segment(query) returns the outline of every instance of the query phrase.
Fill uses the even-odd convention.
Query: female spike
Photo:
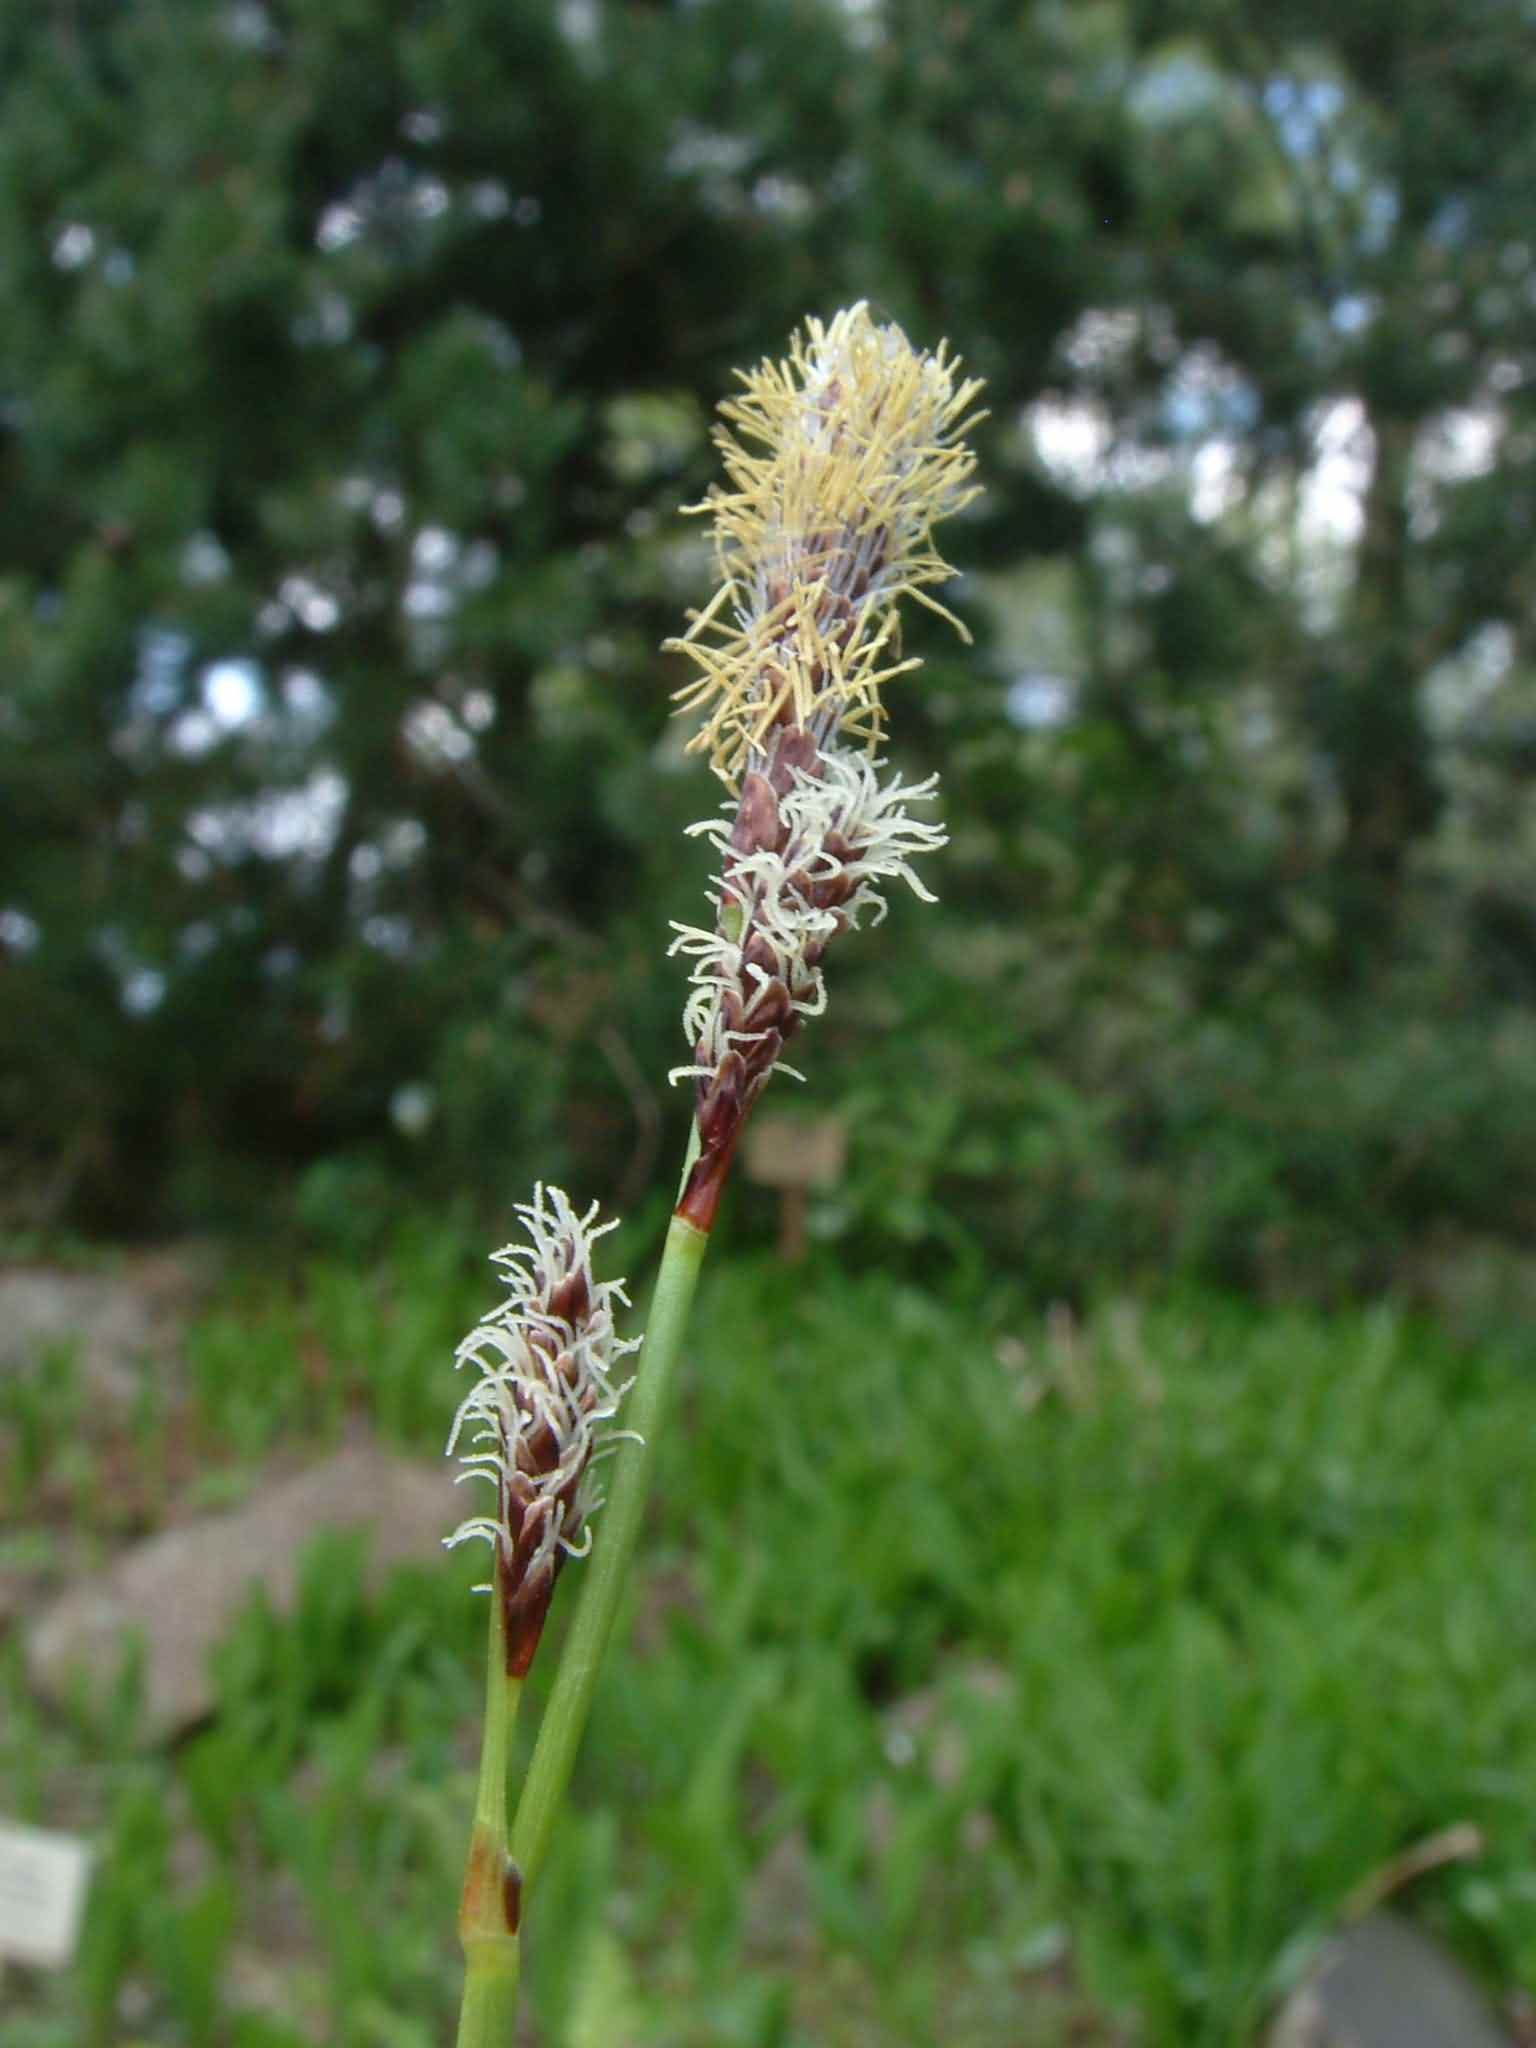
[[[535,1651],[558,1573],[566,1557],[584,1554],[589,1536],[585,1523],[600,1503],[591,1474],[595,1458],[616,1433],[606,1429],[629,1382],[615,1383],[614,1364],[639,1346],[615,1338],[613,1303],[628,1303],[622,1282],[596,1283],[592,1271],[592,1245],[615,1224],[596,1225],[597,1204],[579,1216],[562,1190],[540,1185],[531,1203],[518,1208],[531,1242],[497,1252],[509,1298],[457,1347],[455,1364],[473,1363],[480,1376],[459,1405],[446,1448],[463,1466],[458,1479],[488,1479],[496,1489],[495,1511],[467,1519],[446,1542],[449,1547],[477,1537],[490,1542],[494,1579],[478,1590],[494,1590],[502,1602],[508,1675],[522,1677]]]

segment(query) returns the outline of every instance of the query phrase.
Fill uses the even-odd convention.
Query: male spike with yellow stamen
[[[824,323],[812,319],[783,362],[742,374],[745,394],[724,404],[717,436],[730,484],[690,510],[713,513],[721,591],[669,648],[690,656],[700,673],[676,693],[680,708],[707,713],[690,746],[709,752],[713,768],[732,789],[779,724],[804,727],[820,744],[843,731],[873,753],[883,732],[882,684],[917,663],[892,659],[898,650],[897,602],[908,595],[966,630],[927,590],[954,573],[932,545],[933,525],[974,499],[974,455],[962,439],[980,382],[960,380],[944,346],[931,356],[914,350],[896,326],[878,326],[861,302]]]

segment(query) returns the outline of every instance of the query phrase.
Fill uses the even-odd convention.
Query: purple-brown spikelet
[[[627,1301],[622,1282],[595,1282],[591,1247],[613,1224],[596,1225],[597,1205],[579,1216],[561,1190],[539,1186],[531,1203],[518,1209],[531,1241],[496,1253],[509,1291],[507,1301],[458,1345],[455,1363],[474,1363],[481,1375],[458,1407],[446,1450],[452,1456],[465,1437],[460,1478],[487,1478],[497,1490],[494,1512],[468,1519],[446,1541],[449,1546],[482,1537],[493,1547],[493,1577],[482,1590],[493,1590],[502,1603],[508,1676],[523,1676],[536,1648],[557,1577],[567,1556],[584,1554],[590,1536],[585,1524],[598,1505],[592,1464],[616,1433],[607,1428],[627,1385],[613,1379],[616,1362],[639,1347],[614,1335],[613,1303]]]
[[[933,525],[974,498],[974,457],[962,438],[979,384],[959,381],[945,350],[920,355],[895,326],[877,326],[860,304],[796,338],[788,363],[763,365],[745,377],[746,394],[721,409],[738,433],[717,431],[731,485],[694,510],[713,511],[723,587],[672,648],[690,655],[701,673],[678,693],[681,707],[708,713],[694,741],[736,797],[726,817],[701,824],[720,856],[712,930],[681,927],[673,948],[694,960],[684,1024],[695,1058],[676,1072],[695,1079],[699,1146],[677,1212],[707,1232],[746,1116],[801,1021],[824,1006],[824,949],[867,908],[883,916],[879,881],[900,877],[926,898],[909,860],[945,843],[940,827],[909,816],[907,805],[933,800],[936,777],[912,786],[880,777],[881,685],[919,664],[899,657],[898,599],[906,595],[951,618],[926,590],[953,573],[933,547]]]

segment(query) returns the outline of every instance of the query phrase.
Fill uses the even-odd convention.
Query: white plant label
[[[90,1859],[89,1845],[76,1836],[0,1822],[0,1967],[7,1960],[48,1969],[64,1968],[73,1958],[84,1903]]]

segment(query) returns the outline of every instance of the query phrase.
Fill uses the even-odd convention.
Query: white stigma
[[[497,1490],[496,1512],[466,1519],[446,1541],[447,1548],[478,1537],[489,1542],[520,1587],[530,1587],[565,1555],[584,1555],[589,1537],[585,1522],[600,1503],[590,1474],[594,1458],[620,1434],[602,1427],[613,1418],[629,1382],[615,1382],[614,1365],[639,1346],[615,1337],[613,1303],[628,1303],[622,1282],[595,1283],[591,1274],[591,1246],[615,1224],[596,1225],[597,1204],[579,1216],[561,1189],[539,1185],[532,1202],[517,1209],[531,1242],[505,1247],[492,1256],[502,1270],[509,1298],[458,1345],[454,1365],[474,1364],[480,1376],[458,1406],[446,1448],[464,1467],[457,1479],[488,1479]]]
[[[760,846],[742,853],[731,846],[736,804],[687,829],[708,839],[719,855],[721,883],[708,892],[715,915],[714,929],[677,924],[669,953],[693,960],[683,1025],[696,1062],[673,1070],[670,1079],[713,1075],[728,1049],[755,1041],[761,1034],[751,1028],[751,995],[775,979],[787,990],[793,1010],[803,1018],[819,1014],[827,1002],[821,956],[829,940],[858,923],[862,911],[878,924],[887,912],[883,882],[901,880],[923,901],[935,900],[910,863],[948,843],[942,826],[910,815],[908,805],[935,801],[938,776],[912,784],[879,778],[883,763],[835,743],[820,750],[816,772],[797,769],[777,808],[785,839],[781,850]],[[723,998],[734,990],[748,997],[744,1030],[726,1029]],[[772,971],[747,955],[754,943],[771,958]]]

